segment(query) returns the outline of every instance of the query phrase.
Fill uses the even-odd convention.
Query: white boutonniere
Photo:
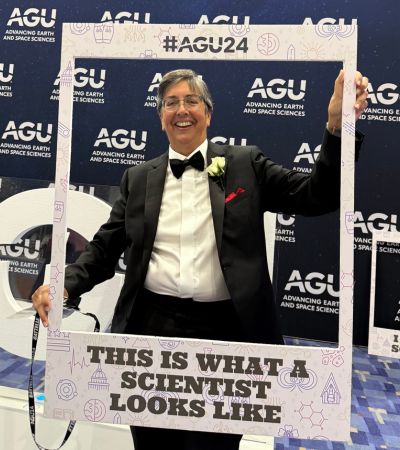
[[[211,177],[220,177],[224,174],[225,164],[225,158],[223,157],[213,157],[215,158],[211,158],[211,164],[207,166],[206,170]]]

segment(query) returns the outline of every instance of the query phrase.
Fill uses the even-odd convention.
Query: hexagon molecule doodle
[[[354,278],[353,273],[347,273],[343,272],[341,275],[341,283],[342,287],[354,287]]]
[[[315,411],[312,406],[313,401],[309,405],[301,403],[303,404],[297,412],[301,415],[301,420],[305,419],[310,421],[313,427],[314,426],[318,426],[322,428],[320,429],[323,429],[322,424],[327,419],[323,416],[322,411]]]

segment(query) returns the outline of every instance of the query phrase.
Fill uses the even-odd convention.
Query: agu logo
[[[207,15],[202,15],[199,20],[198,24],[208,24],[210,23],[215,24],[219,23],[226,24],[235,24],[235,25],[239,24],[239,17],[237,16],[219,15],[213,18],[211,22],[210,21]],[[249,26],[250,22],[250,16],[244,16],[243,25]]]
[[[47,143],[51,141],[53,125],[48,123],[47,128],[43,123],[22,122],[18,127],[14,121],[9,121],[2,135],[3,140],[9,139],[13,139],[15,141],[23,141],[27,142],[35,140],[41,143]]]
[[[113,17],[110,11],[105,11],[101,19],[101,22],[125,23],[140,23],[140,12],[127,12],[125,11],[119,12]],[[150,13],[148,12],[144,14],[144,20],[141,22],[149,24],[150,22]]]
[[[293,270],[286,285],[284,289],[286,291],[290,291],[295,290],[299,292],[304,294],[306,293],[314,295],[321,295],[326,292],[334,297],[339,297],[339,291],[334,289],[333,285],[334,281],[334,277],[333,274],[324,275],[324,274],[317,272],[312,272],[308,274],[303,278],[301,275],[299,270]]]
[[[0,82],[4,83],[8,83],[12,81],[13,77],[14,69],[14,64],[8,64],[8,68],[4,63],[0,63]]]
[[[319,155],[321,147],[321,143],[317,146],[316,146],[313,151],[308,143],[302,143],[293,162],[296,163],[306,162],[310,164],[311,165],[313,165],[317,159]]]
[[[368,100],[373,104],[394,105],[392,104],[396,103],[399,99],[398,85],[391,83],[384,83],[379,86],[375,91],[371,83],[368,83]]]
[[[137,134],[139,135],[136,130],[132,130],[118,129],[110,133],[107,128],[102,128],[94,144],[94,147],[106,146],[108,148],[114,148],[120,150],[127,149],[125,148],[129,147],[134,150],[138,151],[145,150],[147,138],[147,131],[141,131],[141,137],[137,136]]]
[[[152,92],[157,91],[158,88],[163,76],[163,74],[159,72],[156,72],[149,86],[148,91],[148,92]],[[196,75],[201,79],[202,79],[202,75],[200,74]]]
[[[287,215],[280,213],[278,214],[277,215],[277,221],[279,225],[286,226],[293,226],[295,223],[295,215]]]
[[[40,255],[40,248],[41,240],[34,240],[34,246],[32,246],[32,242],[28,239],[25,239],[23,242],[20,238],[16,243],[9,245],[0,245],[0,257],[7,258],[18,258],[22,257],[31,260],[37,259]]]
[[[88,69],[84,68],[75,68],[72,74],[72,69],[68,68],[61,73],[60,71],[54,83],[55,87],[61,84],[65,85],[69,85],[73,82],[74,87],[81,88],[86,87],[90,87],[94,89],[99,89],[104,87],[105,83],[106,73],[106,69],[97,70],[93,68]]]
[[[329,18],[323,18],[316,22],[316,25],[332,25],[336,24],[340,26],[342,26],[346,25],[345,21],[347,20],[343,18],[341,18],[337,19],[328,17]],[[306,17],[303,23],[303,25],[313,25],[313,21],[310,17]],[[353,18],[350,25],[354,26],[357,25],[357,19]]]
[[[50,28],[55,26],[57,10],[52,8],[49,12],[46,8],[37,9],[39,8],[29,8],[22,12],[21,12],[20,8],[14,8],[8,21],[7,24],[8,27],[15,25],[22,27],[34,28],[35,27],[40,26],[44,28]]]
[[[162,73],[157,72],[154,76],[148,89],[148,92],[153,92],[158,89],[160,83],[162,79]]]
[[[245,138],[241,138],[236,144],[236,138],[233,137],[227,138],[220,136],[216,136],[211,139],[211,142],[216,143],[232,145],[239,145],[243,146],[247,145],[247,139]]]
[[[346,221],[346,226],[349,232],[359,229],[362,234],[367,234],[372,233],[376,231],[385,231],[396,232],[400,231],[400,228],[398,222],[398,216],[395,214],[388,215],[383,213],[374,213],[370,215],[366,220],[361,211],[354,211],[353,221],[348,225]]]
[[[295,225],[295,215],[285,215],[281,213],[276,215],[276,223],[275,240],[279,242],[292,243],[296,243],[295,229],[294,231]]]
[[[287,97],[291,100],[297,101],[301,100],[305,97],[306,89],[306,80],[301,80],[299,83],[292,79],[286,80],[278,78],[277,79],[273,79],[265,83],[262,78],[256,78],[247,96],[249,98],[257,97],[258,96],[264,99],[268,99],[279,100]]]

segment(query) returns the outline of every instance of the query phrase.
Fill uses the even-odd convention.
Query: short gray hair
[[[164,96],[166,91],[169,87],[182,81],[186,81],[192,90],[201,96],[205,104],[207,112],[213,112],[213,104],[211,95],[207,85],[197,73],[190,69],[178,69],[169,72],[164,75],[159,85],[157,96],[157,109],[159,113],[161,112]]]

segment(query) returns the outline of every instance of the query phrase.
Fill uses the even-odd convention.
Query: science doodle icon
[[[56,389],[57,395],[59,399],[63,400],[68,401],[72,399],[78,395],[75,383],[71,380],[67,379],[61,379],[58,383]]]

